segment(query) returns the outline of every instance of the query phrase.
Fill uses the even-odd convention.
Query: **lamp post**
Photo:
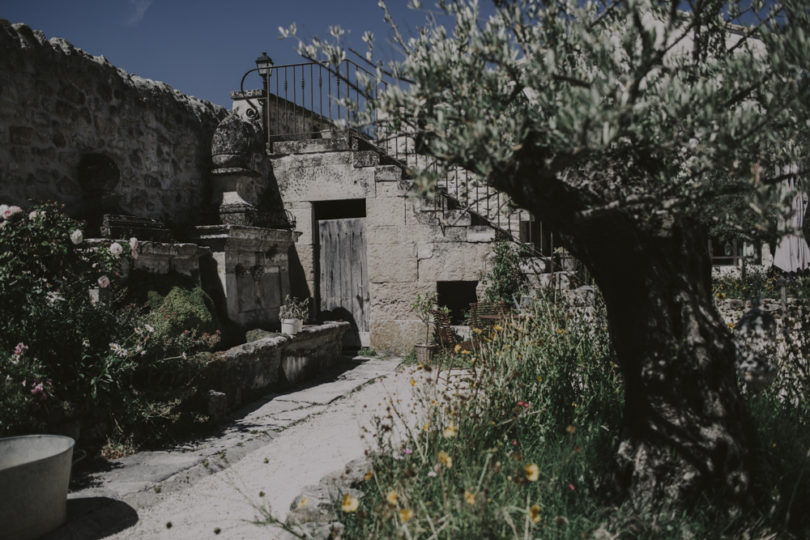
[[[272,69],[274,64],[272,60],[265,51],[255,61],[257,67],[250,70],[244,74],[240,83],[240,91],[244,94],[244,81],[248,74],[257,71],[262,77],[265,102],[265,119],[264,123],[266,139],[266,143],[269,149],[270,141],[270,135],[269,131],[270,123],[270,111],[269,88],[269,79],[272,73]]]

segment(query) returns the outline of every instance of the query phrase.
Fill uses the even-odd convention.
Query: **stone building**
[[[242,330],[259,327],[278,330],[278,308],[286,294],[315,299],[313,317],[348,320],[354,325],[346,344],[403,353],[424,338],[424,327],[410,307],[417,293],[438,292],[440,302],[460,310],[475,298],[495,238],[518,236],[520,213],[502,221],[504,202],[481,186],[488,209],[468,204],[457,187],[432,200],[413,195],[403,162],[375,145],[367,135],[339,130],[332,114],[277,92],[270,101],[264,91],[235,92],[233,111],[184,95],[162,83],[146,80],[114,67],[102,57],[92,57],[61,39],[49,39],[24,25],[0,20],[0,76],[4,82],[0,100],[0,201],[27,207],[37,201],[61,201],[69,214],[86,221],[89,236],[139,237],[142,255],[135,263],[135,269],[194,278],[214,299],[221,314]],[[265,125],[275,126],[268,138]]]

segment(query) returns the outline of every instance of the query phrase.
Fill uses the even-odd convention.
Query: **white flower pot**
[[[281,332],[290,335],[294,335],[301,331],[303,327],[303,320],[299,319],[281,319]]]
[[[16,437],[0,438],[0,537],[22,540],[37,538],[63,524],[66,518],[66,503],[74,443],[73,438],[55,435],[29,435]]]

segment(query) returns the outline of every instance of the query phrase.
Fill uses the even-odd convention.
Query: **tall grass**
[[[358,486],[365,494],[359,501],[346,496],[340,516],[349,538],[733,538],[744,531],[756,538],[775,530],[786,537],[808,531],[807,504],[810,472],[803,469],[810,436],[807,411],[798,411],[768,392],[751,398],[752,411],[760,425],[762,448],[757,450],[761,465],[755,492],[758,508],[746,516],[727,516],[717,500],[698,501],[690,512],[665,518],[638,516],[629,509],[610,506],[612,487],[607,480],[618,438],[623,398],[621,381],[608,337],[603,306],[598,300],[586,305],[540,296],[529,317],[510,320],[478,333],[481,349],[458,357],[468,368],[443,373],[438,383],[418,382],[423,415],[406,433],[404,439],[393,436],[397,417],[406,418],[406,411],[398,411],[394,402],[388,416],[378,419],[374,430],[375,448],[370,454],[374,470]]]

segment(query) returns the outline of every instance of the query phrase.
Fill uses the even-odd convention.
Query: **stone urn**
[[[303,326],[303,320],[295,318],[290,319],[284,318],[286,319],[281,319],[281,331],[283,334],[294,335],[298,333],[302,330]]]
[[[74,443],[73,438],[56,435],[28,435],[15,437],[0,438],[0,537],[21,540],[37,538],[62,525],[66,518],[66,503]]]

